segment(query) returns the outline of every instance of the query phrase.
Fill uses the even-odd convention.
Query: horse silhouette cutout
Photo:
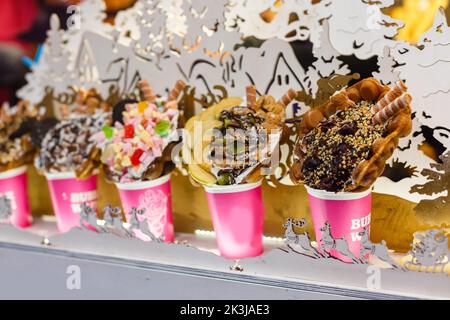
[[[124,227],[120,208],[115,208],[113,213],[112,214],[112,226],[115,232],[116,230],[120,235],[128,238],[132,238],[134,236],[133,233],[128,230]]]
[[[302,219],[297,221],[289,217],[286,222],[282,225],[285,229],[285,243],[288,248],[295,252],[302,254],[307,254],[308,256],[312,256],[316,258],[321,258],[324,256],[318,252],[316,248],[311,245],[311,241],[308,232],[305,232],[301,234],[297,234],[294,230],[294,226],[297,227],[304,227],[306,224],[306,220]],[[293,244],[297,245],[301,248],[301,252],[299,252],[292,247]]]
[[[140,223],[141,223],[138,218],[138,215],[142,215],[145,211],[145,209],[138,210],[137,208],[133,207],[130,212],[130,222],[129,220],[130,228],[131,230],[136,229],[140,229]]]
[[[147,236],[153,241],[157,242],[161,242],[164,240],[161,238],[159,238],[150,230],[149,225],[147,219],[144,214],[145,214],[145,209],[141,209],[139,210],[136,208],[132,208],[131,212],[130,213],[131,217],[130,218],[131,229],[140,230],[140,232]],[[138,216],[142,216],[144,218],[141,220],[139,220]]]
[[[84,228],[89,229],[88,225],[95,229],[98,232],[104,232],[106,231],[102,226],[98,225],[97,220],[97,215],[93,208],[92,208],[85,203],[80,204],[80,219],[79,224],[81,228]]]
[[[415,243],[413,242],[411,251],[407,254],[412,256],[412,260],[405,264],[405,268],[409,269],[412,265],[418,267],[418,271],[421,272],[424,266],[427,273],[430,267],[432,267],[431,272],[435,272],[440,267],[442,273],[445,268],[450,262],[450,252],[448,248],[448,237],[443,234],[442,230],[431,229],[431,230],[426,231],[424,235],[417,232],[414,235]]]
[[[366,254],[372,255],[385,262],[390,264],[394,268],[398,268],[398,266],[393,260],[388,253],[388,249],[384,240],[379,244],[375,244],[370,241],[369,231],[368,228],[365,228],[357,234],[361,237],[360,260],[365,263],[369,261],[365,257]]]
[[[329,258],[332,255],[326,250],[335,250],[344,256],[352,260],[353,263],[361,263],[361,260],[357,259],[353,253],[349,249],[349,247],[345,237],[339,238],[334,238],[331,234],[331,226],[328,220],[320,230],[322,233],[322,238],[320,242],[320,248],[325,257]]]
[[[106,205],[104,208],[104,216],[105,226],[106,230],[114,232],[121,236],[129,238],[133,237],[133,234],[124,227],[122,219],[121,210],[118,206],[114,208],[110,205]]]
[[[11,201],[8,197],[4,196],[1,196],[0,199],[0,220],[10,221],[9,220],[12,214],[12,208]]]
[[[105,221],[105,226],[108,227],[112,227],[113,225],[113,216],[117,214],[121,211],[120,208],[114,208],[110,205],[106,205],[103,210],[104,214],[103,220]]]

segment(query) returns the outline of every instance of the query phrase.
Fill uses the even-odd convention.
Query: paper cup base
[[[370,231],[371,207],[371,190],[359,193],[334,193],[307,188],[312,218],[317,242],[321,253],[327,252],[332,256],[346,262],[360,262],[361,236],[358,234],[366,228]]]
[[[164,236],[164,242],[174,242],[174,230],[172,214],[172,202],[171,195],[170,174],[155,180],[132,183],[116,183],[118,189],[124,211],[128,222],[130,221],[130,213],[133,208],[142,209],[146,210],[144,214],[148,222],[148,230],[157,238]],[[135,235],[145,241],[150,241],[150,238],[143,233],[138,231]]]
[[[6,196],[11,202],[11,206],[12,212],[9,221],[13,226],[21,228],[27,227],[31,224],[30,221],[31,216],[28,198],[26,165],[15,169],[0,173],[0,196]]]
[[[74,173],[57,173],[53,174],[46,174],[46,176],[50,192],[54,212],[57,219],[58,230],[63,233],[68,231],[74,227],[79,226],[80,218],[80,205],[85,203],[95,210],[97,210],[97,176],[94,175],[86,179],[80,180],[76,178]]]
[[[264,208],[262,198],[262,194],[261,183],[221,187],[205,187],[209,208],[211,214],[217,242],[219,250],[222,256],[229,259],[241,259],[258,256],[263,253],[263,246],[262,242],[263,232]]]

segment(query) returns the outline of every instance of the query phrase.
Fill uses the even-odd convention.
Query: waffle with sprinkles
[[[304,183],[312,188],[334,192],[356,192],[363,191],[371,187],[377,178],[383,173],[386,161],[390,158],[398,145],[399,139],[410,134],[412,127],[412,121],[410,104],[411,98],[404,83],[400,81],[391,88],[382,85],[374,77],[363,80],[351,87],[332,96],[330,101],[318,108],[311,110],[304,115],[300,128],[300,132],[294,152],[294,163],[290,171],[291,179],[296,183]]]
[[[61,121],[55,126],[47,132],[41,143],[39,153],[35,160],[35,166],[40,172],[45,173],[75,172],[78,178],[85,178],[91,175],[94,170],[99,167],[99,163],[93,161],[95,150],[95,143],[94,136],[109,120],[110,114],[99,111],[93,115],[85,116],[74,115],[67,119]]]

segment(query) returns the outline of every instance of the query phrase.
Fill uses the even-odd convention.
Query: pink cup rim
[[[118,189],[123,190],[140,190],[155,187],[162,185],[166,183],[170,180],[171,176],[171,174],[169,174],[153,180],[122,183],[115,183]]]
[[[261,186],[262,184],[262,180],[259,181],[254,183],[231,185],[222,186],[218,185],[204,186],[206,192],[212,194],[219,194],[236,193],[253,190]]]
[[[5,171],[0,173],[0,179],[6,179],[18,176],[26,172],[27,170],[27,166],[23,166],[19,167]]]
[[[78,179],[75,172],[71,171],[69,172],[62,172],[44,173],[45,176],[47,180],[55,180],[74,179]],[[98,172],[94,172],[90,177],[94,176],[98,174]],[[81,179],[79,180],[83,180],[85,179]]]
[[[372,193],[372,188],[370,188],[362,192],[338,192],[336,193],[312,188],[305,185],[305,187],[307,190],[308,194],[313,196],[316,198],[324,200],[355,200],[363,198]]]

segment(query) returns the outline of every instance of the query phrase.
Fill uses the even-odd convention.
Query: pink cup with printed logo
[[[80,216],[80,204],[85,203],[96,211],[98,198],[97,191],[97,175],[93,175],[86,179],[77,179],[75,173],[71,172],[63,172],[61,173],[47,173],[45,174],[48,184],[55,216],[56,216],[58,229],[61,233],[67,232],[74,227],[79,226]]]
[[[30,225],[30,209],[28,200],[27,181],[27,169],[26,165],[21,167],[17,168],[0,173],[0,196],[6,196],[11,202],[11,212],[10,223],[17,227],[24,228]]]
[[[208,203],[216,236],[218,247],[222,256],[229,259],[240,259],[258,256],[263,253],[263,246],[262,242],[263,234],[264,208],[262,198],[262,193],[261,182],[256,183],[228,186],[205,186]]]
[[[316,238],[320,252],[326,251],[334,257],[346,262],[359,262],[360,257],[361,239],[359,233],[365,228],[370,229],[371,207],[371,199],[372,201],[371,189],[363,192],[347,193],[346,192],[336,193],[319,190],[306,187],[308,192],[309,202]],[[345,249],[346,245],[350,252],[344,255],[333,248]],[[336,241],[332,239],[341,239]]]
[[[133,208],[141,209],[145,210],[144,215],[148,222],[149,229],[154,236],[158,238],[164,238],[164,242],[174,242],[174,230],[172,214],[172,205],[171,192],[170,175],[167,175],[154,180],[148,181],[125,183],[116,183],[127,220],[130,221],[130,213]],[[149,240],[148,237],[137,234],[137,236],[143,240]]]

